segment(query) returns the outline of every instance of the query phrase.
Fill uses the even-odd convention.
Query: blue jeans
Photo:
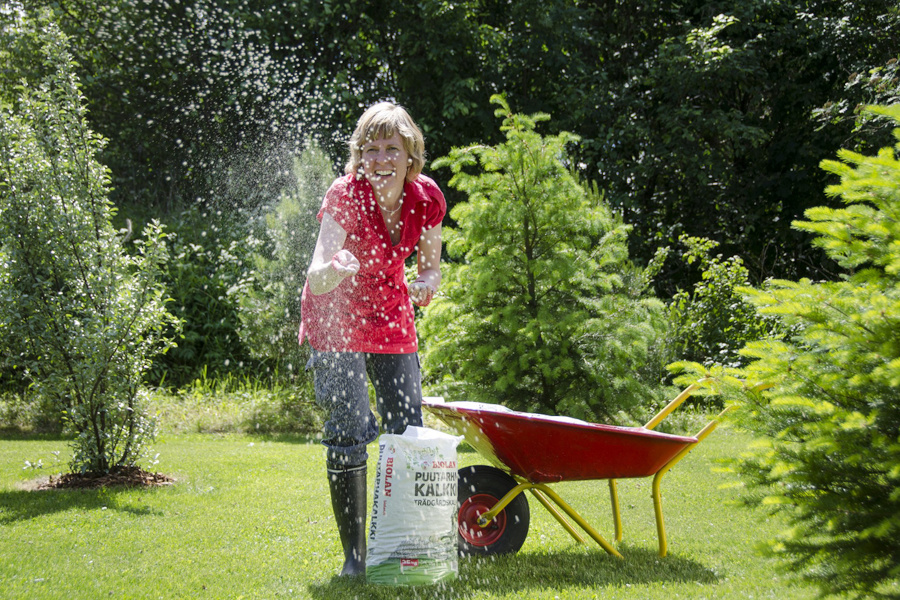
[[[320,352],[314,350],[306,368],[313,371],[316,402],[329,416],[324,427],[323,445],[327,447],[326,460],[330,466],[347,467],[365,464],[368,457],[366,446],[377,438],[379,430],[377,420],[370,407],[366,376],[371,380],[376,393],[376,409],[382,419],[383,430],[388,433],[403,433],[408,425],[422,426],[422,401],[420,367],[417,354],[385,354],[346,352]]]

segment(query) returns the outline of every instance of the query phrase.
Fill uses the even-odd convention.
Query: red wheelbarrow
[[[524,491],[529,491],[577,541],[584,543],[583,537],[557,508],[561,509],[607,552],[621,558],[621,554],[548,485],[562,481],[608,480],[617,541],[622,540],[622,527],[616,483],[616,479],[653,477],[652,492],[655,510],[660,556],[666,556],[667,547],[660,493],[660,481],[664,474],[716,428],[720,415],[693,437],[666,434],[652,430],[701,385],[695,384],[685,390],[643,427],[623,427],[589,423],[581,420],[512,411],[500,405],[470,402],[444,403],[440,398],[425,398],[423,407],[457,433],[494,466],[478,465],[459,469],[458,543],[461,555],[487,555],[518,552],[526,538],[530,519],[529,506]]]

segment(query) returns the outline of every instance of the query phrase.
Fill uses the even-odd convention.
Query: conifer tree
[[[294,183],[283,190],[281,195],[265,214],[264,245],[251,256],[254,268],[252,285],[240,299],[242,328],[241,337],[256,359],[273,361],[281,373],[293,376],[304,368],[308,351],[297,344],[297,328],[301,318],[300,309],[301,295],[317,238],[319,226],[316,216],[325,195],[335,176],[332,162],[317,143],[310,140],[299,156],[294,157],[293,166]]]
[[[734,462],[748,489],[745,500],[787,515],[792,525],[771,547],[773,553],[827,594],[849,593],[858,596],[900,597],[896,587],[900,568],[900,297],[900,144],[882,149],[873,157],[844,150],[839,153],[840,161],[824,160],[821,167],[841,178],[825,192],[844,201],[845,208],[814,207],[805,213],[808,220],[793,223],[796,228],[817,235],[814,242],[846,270],[838,282],[775,281],[765,290],[743,290],[762,314],[776,316],[794,332],[785,340],[771,339],[748,344],[741,353],[752,360],[744,369],[729,371],[720,380],[725,396],[735,403],[738,423],[761,438],[749,453]],[[900,124],[900,105],[869,109]],[[690,379],[703,370],[693,364]],[[900,143],[900,129],[893,132]]]
[[[652,363],[664,323],[661,303],[644,295],[649,274],[629,264],[626,238],[629,228],[609,210],[600,193],[579,183],[567,165],[567,146],[579,138],[569,133],[542,137],[534,128],[549,116],[513,114],[503,97],[494,96],[506,141],[495,146],[478,145],[455,149],[433,165],[452,168],[451,184],[469,197],[450,211],[457,228],[445,228],[446,251],[453,260],[445,265],[441,293],[426,310],[420,326],[426,346],[423,356],[427,373],[453,397],[500,402],[513,408],[606,421],[653,396],[639,372]]]

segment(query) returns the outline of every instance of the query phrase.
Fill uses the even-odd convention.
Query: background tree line
[[[816,166],[823,156],[831,156],[852,137],[856,105],[883,101],[897,89],[884,77],[888,62],[900,55],[897,5],[888,0],[854,2],[810,1],[689,2],[540,0],[391,3],[378,1],[306,0],[273,3],[250,0],[172,0],[167,2],[38,0],[54,7],[74,43],[94,127],[111,141],[106,154],[113,173],[116,203],[139,201],[161,209],[216,195],[250,206],[270,200],[283,187],[285,158],[276,150],[311,136],[319,140],[337,165],[350,127],[363,106],[388,96],[407,106],[425,130],[431,157],[445,156],[453,146],[501,141],[488,98],[503,92],[516,112],[551,114],[550,132],[571,131],[582,138],[572,158],[580,174],[606,191],[608,200],[634,228],[629,244],[636,257],[645,261],[683,234],[716,240],[725,254],[742,256],[753,278],[831,275],[833,262],[809,247],[807,235],[790,229],[790,222],[820,202],[827,176]],[[672,256],[657,281],[657,289],[668,297],[698,277]],[[887,126],[854,138],[871,148],[890,143]]]
[[[164,274],[174,315],[184,321],[176,347],[154,360],[149,379],[177,386],[193,380],[204,369],[294,376],[305,362],[290,333],[299,319],[297,300],[316,225],[311,218],[326,183],[341,166],[346,138],[361,109],[377,99],[393,98],[409,107],[425,131],[432,159],[471,144],[500,144],[504,139],[487,98],[501,92],[515,114],[548,113],[542,134],[574,133],[578,141],[568,146],[564,161],[578,179],[597,185],[594,204],[608,205],[627,227],[629,259],[645,266],[666,247],[671,252],[653,268],[652,291],[672,305],[678,358],[729,361],[750,333],[766,330],[766,325],[735,318],[733,288],[744,280],[755,285],[769,277],[831,279],[837,272],[834,261],[790,223],[810,207],[836,202],[821,195],[829,177],[817,164],[846,144],[864,150],[889,144],[889,126],[860,114],[860,104],[897,100],[898,8],[892,2],[661,2],[491,1],[394,3],[334,1],[170,0],[164,2],[35,0],[28,9],[48,8],[67,35],[87,106],[88,125],[107,140],[97,158],[110,169],[115,224],[136,231],[155,217],[167,227],[171,257]],[[0,77],[8,87],[39,78],[47,66],[21,52]],[[451,207],[466,200],[466,194],[445,185]],[[434,175],[445,183],[451,175],[446,168]]]
[[[194,378],[205,365],[215,372],[243,369],[294,374],[303,358],[290,344],[289,328],[297,322],[298,287],[315,227],[308,225],[322,186],[344,161],[344,143],[361,109],[377,99],[393,98],[407,106],[425,130],[430,157],[447,156],[453,147],[503,142],[488,97],[502,92],[515,113],[549,113],[543,133],[572,132],[580,139],[567,150],[567,164],[583,180],[595,183],[609,205],[630,229],[627,242],[631,259],[645,266],[662,247],[672,248],[653,280],[654,291],[664,300],[689,292],[704,271],[680,239],[714,239],[721,254],[739,260],[751,284],[769,277],[833,278],[835,264],[790,222],[821,203],[827,175],[816,164],[849,142],[864,150],[889,143],[889,126],[859,119],[859,104],[897,99],[898,9],[893,2],[690,2],[686,3],[550,0],[391,3],[336,1],[169,0],[165,2],[34,0],[29,8],[50,7],[69,39],[87,103],[89,125],[108,140],[98,159],[110,168],[117,225],[136,229],[156,217],[173,233],[167,282],[184,325],[178,345],[154,362],[152,379],[178,385]],[[245,314],[249,303],[268,313],[265,322],[279,321],[278,343],[261,349],[260,340],[272,338]],[[326,153],[305,167],[295,161],[311,139]],[[11,85],[30,68],[36,78],[43,67],[36,63],[0,74]],[[739,347],[714,335],[687,357],[700,360],[712,343]],[[322,170],[318,185],[298,184],[297,171]],[[451,208],[466,195],[446,186]],[[302,266],[285,281],[285,260]],[[267,293],[280,296],[276,311]],[[432,173],[446,183],[449,171]]]
[[[714,240],[724,256],[739,256],[752,283],[771,277],[833,278],[834,262],[809,243],[810,235],[789,225],[808,208],[821,204],[827,175],[816,165],[848,142],[870,149],[889,143],[889,127],[872,122],[860,129],[857,106],[897,97],[898,8],[888,0],[857,2],[803,1],[698,2],[534,0],[395,3],[305,0],[272,3],[253,0],[170,0],[165,2],[34,0],[53,9],[70,40],[87,99],[91,127],[109,140],[100,160],[112,169],[112,201],[137,224],[158,216],[175,232],[181,266],[170,270],[171,288],[207,290],[207,295],[177,298],[178,312],[188,318],[181,343],[158,366],[175,383],[193,376],[197,362],[217,368],[248,363],[252,350],[233,332],[241,327],[234,291],[250,284],[239,267],[259,251],[272,260],[273,245],[260,230],[265,215],[295,182],[291,162],[308,140],[316,140],[337,171],[344,157],[344,141],[362,108],[379,99],[392,98],[408,107],[424,129],[431,158],[447,155],[454,146],[502,142],[488,97],[503,92],[514,112],[550,114],[545,133],[573,132],[581,139],[569,153],[570,168],[605,192],[605,200],[632,229],[627,242],[633,259],[645,265],[662,246],[674,249],[653,281],[656,292],[666,299],[700,280],[700,269],[681,258],[683,235]],[[450,188],[451,207],[465,198]]]

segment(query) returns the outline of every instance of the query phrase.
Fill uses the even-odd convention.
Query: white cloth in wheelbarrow
[[[457,546],[457,446],[463,437],[449,435],[429,428],[409,426],[403,434],[383,434],[379,439],[379,460],[377,469],[366,566],[367,582],[391,585],[412,585],[431,584],[456,578],[458,571]]]

